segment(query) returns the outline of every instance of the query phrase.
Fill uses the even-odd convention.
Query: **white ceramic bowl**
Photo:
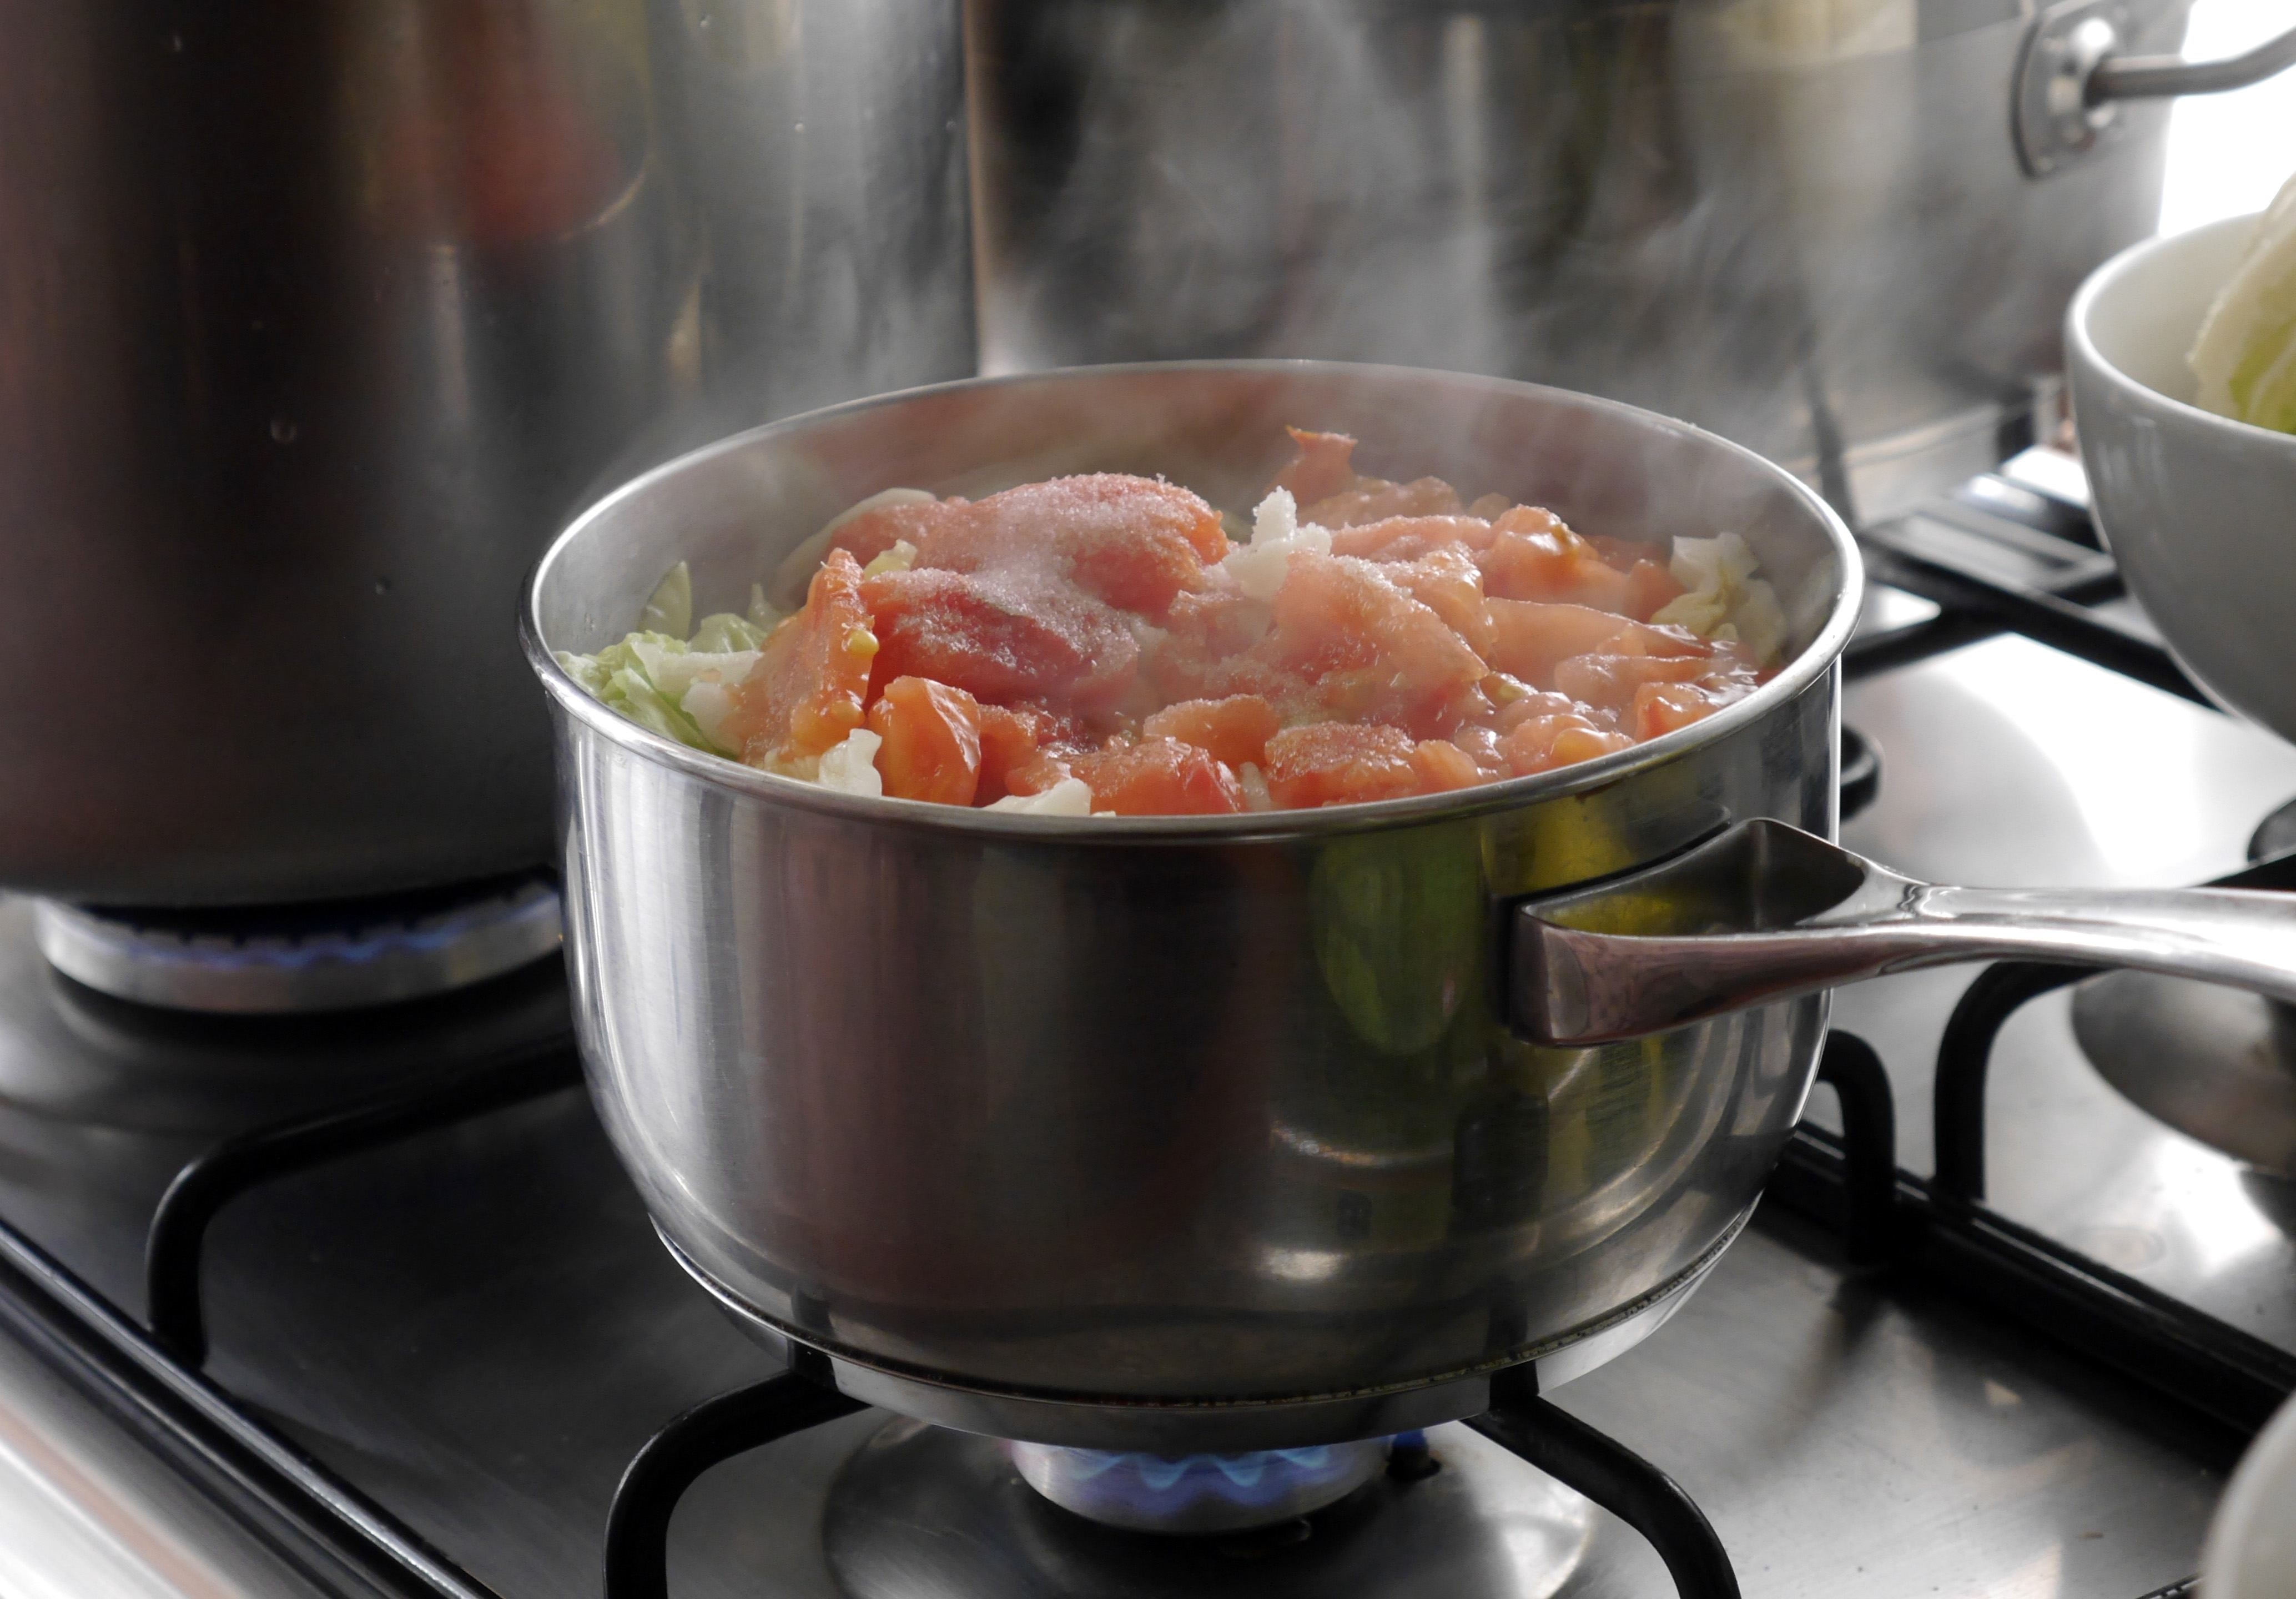
[[[2207,1538],[2202,1566],[2206,1599],[2284,1599],[2296,1592],[2296,1401],[2291,1401],[2275,1414],[2239,1465],[2217,1511]]]
[[[2253,217],[2230,219],[2133,247],[2104,264],[2082,285],[2069,311],[2066,344],[2075,417],[2098,525],[2128,585],[2187,672],[2222,705],[2296,740],[2296,438],[2209,414],[2189,403],[2197,385],[2184,359],[2205,313],[2254,227]]]

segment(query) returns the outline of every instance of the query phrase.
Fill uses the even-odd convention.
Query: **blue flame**
[[[1062,1480],[1062,1491],[1054,1496],[1081,1513],[1136,1525],[1185,1522],[1207,1501],[1249,1509],[1265,1507],[1281,1513],[1321,1504],[1361,1479],[1363,1465],[1359,1446],[1342,1449],[1317,1445],[1240,1454],[1201,1453],[1177,1456],[1038,1446],[1020,1446],[1045,1461]]]

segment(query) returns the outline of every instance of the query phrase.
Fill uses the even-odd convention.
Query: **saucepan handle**
[[[2128,21],[2116,0],[2060,0],[2039,10],[2029,28],[2013,83],[2012,129],[2021,164],[2030,176],[2041,177],[2070,167],[2102,148],[2117,126],[2120,102],[2217,93],[2246,86],[2296,65],[2296,29],[2292,29],[2234,57],[2206,62],[2128,53],[2122,30]]]
[[[1887,973],[1948,964],[2011,958],[2125,967],[2235,986],[2296,1004],[2296,895],[2243,890],[1976,890],[1916,883],[1780,822],[1746,823],[1675,860],[1588,889],[1525,904],[1515,913],[1511,978],[1514,1024],[1528,1037],[1547,1045],[1576,1046],[1644,1036],[1735,1010]]]

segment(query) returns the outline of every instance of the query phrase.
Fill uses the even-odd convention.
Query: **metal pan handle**
[[[1577,1046],[1639,1037],[1735,1010],[1891,972],[1955,963],[2009,958],[2114,965],[2235,986],[2296,1004],[2296,896],[2243,890],[1979,890],[1918,883],[1780,822],[1746,822],[1673,860],[1584,890],[1529,902],[1516,910],[1511,954],[1513,1022],[1526,1036],[1545,1045]]]
[[[2251,86],[2296,64],[2296,29],[2234,57],[2209,62],[2122,54],[2126,20],[2120,0],[2064,0],[2044,10],[2035,20],[2024,41],[2014,86],[2013,129],[2020,159],[2029,176],[2040,177],[2062,169],[2096,150],[2117,130],[2118,102],[2223,92]]]

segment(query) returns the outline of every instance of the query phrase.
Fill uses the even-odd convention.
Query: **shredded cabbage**
[[[739,754],[717,735],[733,704],[727,689],[742,681],[758,664],[767,630],[754,619],[728,612],[705,617],[698,628],[691,627],[692,585],[689,566],[682,561],[660,579],[642,612],[640,628],[592,656],[560,651],[555,658],[572,676],[602,702],[656,732],[693,748],[721,755]]]
[[[1655,624],[1681,626],[1708,639],[1744,644],[1760,666],[1775,666],[1780,662],[1787,628],[1783,609],[1772,584],[1751,575],[1759,568],[1757,557],[1740,535],[1727,531],[1712,539],[1676,538],[1670,572],[1688,591],[1660,609],[1651,619]]]
[[[2272,430],[2296,433],[2296,177],[2292,177],[2266,211],[2243,256],[2203,320],[2186,361],[2199,381],[2194,401],[2203,409]]]
[[[722,755],[729,752],[711,739],[674,698],[656,684],[648,665],[649,657],[658,662],[688,652],[685,640],[670,636],[641,629],[592,656],[560,652],[556,657],[562,668],[601,701],[646,727],[694,748]]]

